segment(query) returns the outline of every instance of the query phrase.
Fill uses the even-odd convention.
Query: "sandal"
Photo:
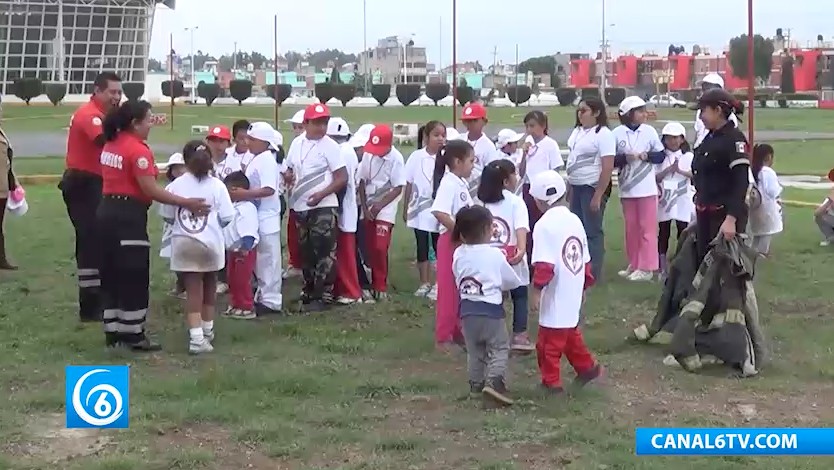
[[[234,309],[228,318],[238,319],[249,320],[257,318],[253,310]]]

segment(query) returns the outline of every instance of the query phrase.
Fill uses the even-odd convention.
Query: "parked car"
[[[648,103],[658,107],[686,108],[687,103],[676,96],[672,94],[662,94],[660,95],[655,95],[648,99]]]

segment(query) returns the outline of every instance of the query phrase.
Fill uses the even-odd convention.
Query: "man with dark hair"
[[[102,186],[100,155],[105,142],[102,130],[102,124],[105,114],[119,105],[122,98],[121,78],[113,72],[102,72],[95,78],[93,94],[88,102],[79,107],[71,118],[67,141],[66,168],[59,186],[76,235],[75,252],[79,293],[79,316],[82,322],[101,322],[99,259],[99,250],[96,222],[96,212],[101,198]]]

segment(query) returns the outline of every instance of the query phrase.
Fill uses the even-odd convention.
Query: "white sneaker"
[[[618,271],[618,276],[628,278],[635,270],[629,265],[626,269]]]
[[[218,282],[216,286],[216,294],[221,295],[221,294],[225,294],[229,289],[228,284],[220,282]]]
[[[388,300],[389,300],[389,296],[387,292],[377,292],[374,294],[377,301],[384,302]]]
[[[362,299],[356,299],[344,297],[339,297],[336,299],[336,303],[343,305],[361,304],[362,303]]]
[[[369,290],[363,290],[362,297],[362,302],[368,304],[372,304],[376,303],[376,299],[374,297],[373,293]]]
[[[197,343],[193,341],[189,341],[189,353],[193,354],[197,354],[208,353],[213,351],[213,347],[209,341],[205,339],[201,342]]]
[[[427,298],[433,301],[437,301],[437,286],[438,285],[434,284],[426,295]]]
[[[653,281],[654,277],[653,273],[648,271],[634,270],[627,278],[627,280],[632,281]]]
[[[208,331],[204,329],[203,332],[204,337],[208,342],[212,342],[215,338],[215,334],[213,329]]]
[[[827,240],[822,240],[819,245],[822,247],[827,247],[831,245],[831,241]]]
[[[414,293],[415,298],[416,297],[425,297],[432,288],[433,287],[429,284],[423,284],[419,286],[419,287]]]

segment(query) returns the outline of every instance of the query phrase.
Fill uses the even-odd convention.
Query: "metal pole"
[[[59,62],[58,67],[59,77],[60,75],[59,81],[66,83],[65,74],[65,67],[64,63],[65,57],[65,48],[63,32],[64,27],[63,20],[63,1],[59,0],[58,3],[57,35],[58,41],[58,58]]]
[[[196,98],[195,94],[196,90],[196,74],[195,67],[194,44],[194,31],[199,27],[191,27],[185,29],[190,31],[190,46],[191,50],[190,54],[191,60],[191,99],[192,103],[196,103]]]
[[[407,42],[403,42],[403,84],[407,84]]]
[[[753,17],[753,0],[748,0],[748,55],[747,59],[748,65],[748,109],[749,114],[747,119],[748,123],[749,152],[752,159],[752,151],[754,143],[754,106],[755,84],[754,61],[754,40]]]
[[[367,44],[367,0],[363,0],[363,59],[363,77],[364,85],[363,87],[365,96],[368,96],[369,92],[368,81],[369,78],[368,73],[368,63],[370,58],[368,52],[369,52]]]
[[[602,67],[600,85],[600,98],[607,107],[607,102],[605,98],[607,75],[607,50],[606,35],[605,0],[602,0],[602,29],[601,33],[602,39],[601,47],[602,53],[602,59],[601,61]]]
[[[238,52],[237,46],[237,42],[234,42],[234,46],[233,63],[233,71],[237,69],[237,50]]]
[[[457,57],[456,53],[457,39],[457,0],[452,0],[452,88],[453,106],[452,127],[456,128],[458,99],[457,68]]]
[[[442,72],[443,69],[442,64],[442,17],[439,18],[439,25],[438,48],[439,53],[437,69]],[[445,80],[445,77],[442,78]]]
[[[279,58],[278,49],[278,16],[277,13],[274,17],[274,89],[274,125],[277,130],[279,126],[279,116],[278,90],[277,86],[279,82],[278,77],[278,56]]]
[[[170,122],[171,130],[174,130],[174,63],[173,33],[171,33],[170,36],[169,64],[170,76],[169,86],[170,102]]]
[[[514,76],[513,83],[515,87],[515,98],[516,104],[518,101],[518,73],[519,51],[519,47],[516,43],[515,52],[515,57]],[[527,86],[531,86],[531,84],[526,84]]]

